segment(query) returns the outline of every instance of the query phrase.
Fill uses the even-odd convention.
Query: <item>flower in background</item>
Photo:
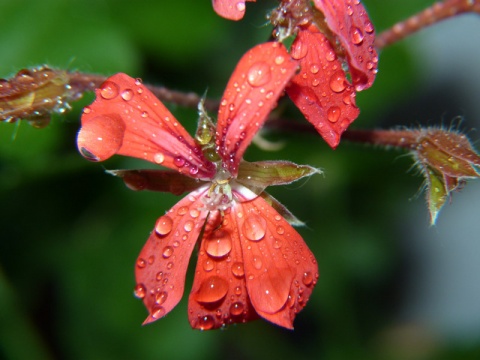
[[[173,169],[167,170],[111,171],[115,175],[120,176],[130,188],[138,190],[168,191],[176,194],[189,193],[157,221],[156,225],[139,256],[135,268],[136,280],[135,295],[142,299],[149,312],[145,324],[167,315],[177,304],[183,295],[187,266],[193,250],[199,239],[198,257],[193,286],[189,297],[188,314],[191,327],[204,330],[218,328],[233,323],[245,322],[260,317],[287,328],[292,328],[295,316],[306,304],[318,277],[318,268],[314,256],[291,224],[300,224],[289,211],[264,191],[267,186],[286,184],[318,172],[315,168],[282,161],[249,163],[242,160],[244,152],[276,103],[298,66],[281,43],[269,42],[255,47],[246,53],[239,62],[227,86],[221,101],[216,129],[200,103],[198,128],[195,141],[157,98],[139,81],[122,74],[113,75],[96,92],[96,100],[84,110],[81,129],[78,135],[78,147],[82,155],[93,161],[102,161],[116,154],[136,157]]]

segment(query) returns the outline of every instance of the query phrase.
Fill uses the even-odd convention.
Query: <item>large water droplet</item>
[[[345,81],[345,76],[343,72],[339,71],[338,71],[331,76],[329,84],[332,91],[339,93],[345,90],[346,86]]]
[[[143,299],[145,296],[147,291],[145,285],[141,284],[137,284],[134,289],[134,296],[140,299]]]
[[[147,264],[146,260],[142,258],[138,258],[136,264],[139,269],[141,269],[145,268]]]
[[[157,223],[156,224],[155,230],[158,235],[163,236],[167,235],[171,232],[173,224],[173,221],[169,216],[165,215],[158,219]]]
[[[186,221],[184,225],[184,229],[186,232],[190,232],[194,227],[195,224],[194,223],[192,220],[187,220],[189,221]]]
[[[244,235],[250,240],[254,241],[258,241],[262,239],[265,235],[266,231],[266,221],[262,216],[252,214],[246,218],[244,224],[243,222],[242,228]]]
[[[257,257],[254,257],[253,259],[254,267],[258,270],[260,270],[261,269],[263,264],[261,259]]]
[[[202,303],[213,303],[218,301],[224,298],[228,291],[228,285],[227,281],[222,278],[218,276],[210,276],[202,282],[198,291],[195,296],[196,301]]]
[[[330,122],[334,123],[338,121],[340,116],[341,112],[340,108],[336,106],[333,106],[329,108],[327,112],[327,118]]]
[[[100,93],[101,97],[108,100],[111,99],[115,98],[119,93],[119,88],[117,84],[111,81],[106,80],[101,86],[100,89]]]
[[[210,256],[217,257],[222,257],[226,255],[230,252],[232,248],[232,244],[231,237],[228,233],[220,229],[216,229],[205,241],[205,250]]]
[[[261,86],[267,84],[271,79],[271,73],[270,66],[265,62],[257,62],[252,65],[248,71],[247,76],[247,80],[249,84],[255,87]]]

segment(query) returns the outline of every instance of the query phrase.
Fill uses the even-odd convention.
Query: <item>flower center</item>
[[[232,178],[231,174],[225,169],[220,165],[219,168],[214,178],[211,182],[211,186],[203,197],[202,200],[205,205],[204,209],[210,211],[218,210],[223,211],[227,209],[232,206],[232,199],[233,201],[232,190],[230,185],[230,181]]]

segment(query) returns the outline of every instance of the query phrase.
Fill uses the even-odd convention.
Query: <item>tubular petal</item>
[[[238,20],[242,19],[245,13],[245,1],[255,2],[257,0],[212,0],[212,4],[215,11],[218,15],[230,20]]]
[[[292,79],[291,84],[286,88],[287,93],[308,121],[312,123],[320,134],[333,149],[339,144],[341,135],[358,116],[359,110],[355,104],[355,91],[346,78],[340,62],[325,36],[312,26],[307,30],[300,30],[292,46],[292,57],[296,56],[296,49],[308,47],[308,52],[300,59],[301,71]]]
[[[244,152],[276,103],[286,85],[296,71],[297,63],[291,59],[283,44],[274,42],[268,42],[257,46],[248,51],[240,60],[230,79],[222,98],[218,115],[216,139],[217,151],[233,176],[237,176],[239,163],[242,158]]]
[[[297,313],[306,305],[318,277],[318,269],[316,260],[301,237],[281,215],[276,211],[260,196],[251,201],[239,203],[233,208],[234,215],[231,216],[236,218],[244,261],[244,268],[247,288],[252,305],[260,316],[278,325],[291,329],[293,328],[293,321]]]
[[[200,248],[197,262],[192,290],[189,297],[188,312],[190,325],[195,329],[206,330],[218,328],[234,323],[242,323],[259,318],[249,300],[245,282],[245,275],[243,267],[243,258],[235,220],[229,208],[222,217],[218,211],[210,213]],[[209,248],[209,243],[218,241],[217,231],[221,231],[230,241],[231,249],[221,257],[213,256]]]
[[[119,73],[107,79],[96,92],[96,98],[93,104],[85,108],[82,117],[82,127],[79,133],[77,141],[78,147],[83,155],[91,160],[104,160],[114,154],[136,157],[150,161],[178,171],[194,178],[212,178],[215,173],[215,166],[204,158],[201,149],[187,132],[168,110],[140,81],[132,78],[125,74]]]
[[[174,308],[183,296],[185,277],[190,257],[195,244],[202,229],[207,215],[206,211],[198,211],[203,205],[200,196],[205,189],[200,189],[185,197],[163,216],[159,218],[154,229],[138,257],[135,269],[135,274],[137,285],[135,293],[137,297],[142,298],[149,314],[144,324],[154,321],[164,316]]]
[[[375,37],[375,32],[372,24],[365,9],[359,0],[355,1],[335,0],[314,0],[316,8],[322,11],[327,21],[328,26],[338,37],[342,45],[347,52],[348,61],[353,83],[357,91],[365,90],[372,85],[377,72],[378,58],[374,45]]]

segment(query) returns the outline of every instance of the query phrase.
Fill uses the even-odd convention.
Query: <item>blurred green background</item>
[[[410,249],[413,232],[429,234],[420,240],[448,249],[457,238],[435,243],[435,237],[446,229],[442,217],[459,209],[455,202],[440,215],[438,228],[428,229],[428,216],[422,195],[415,197],[423,179],[410,169],[413,161],[402,153],[343,143],[333,152],[318,136],[307,134],[266,133],[267,139],[286,141],[283,150],[267,153],[252,145],[246,155],[246,160],[285,159],[322,168],[326,175],[269,191],[308,226],[298,229],[317,258],[322,275],[309,303],[295,321],[295,331],[288,331],[262,321],[232,326],[223,331],[203,332],[191,330],[187,320],[186,297],[166,318],[146,327],[140,326],[147,314],[142,303],[133,297],[133,264],[156,220],[179,199],[168,194],[130,191],[120,180],[104,174],[105,169],[145,167],[140,161],[118,157],[101,164],[90,163],[77,154],[75,140],[81,108],[94,99],[90,93],[66,116],[54,116],[51,125],[39,131],[25,123],[0,125],[0,359],[260,359],[264,358],[327,359],[478,359],[480,355],[480,321],[467,338],[453,336],[409,311],[412,283],[424,264]],[[0,0],[0,77],[9,77],[21,68],[42,64],[94,73],[111,74],[121,71],[149,82],[177,89],[219,98],[239,57],[249,48],[267,39],[272,28],[266,25],[265,14],[276,2],[247,3],[247,18],[236,24],[215,15],[208,0],[159,1],[75,0]],[[365,128],[444,123],[448,126],[455,115],[464,115],[464,128],[475,127],[474,114],[449,80],[425,78],[426,64],[418,43],[420,35],[382,51],[379,71],[374,87],[356,97],[362,112],[353,127]],[[364,0],[377,30],[381,30],[433,3],[425,0]],[[193,131],[197,117],[194,109],[170,108],[187,129]],[[465,233],[457,233],[458,238],[478,235],[478,221]],[[463,17],[443,24],[449,32],[461,24]],[[283,104],[291,117],[301,118],[288,100]],[[471,286],[478,289],[480,280],[473,275]],[[478,246],[467,250],[479,255]]]

